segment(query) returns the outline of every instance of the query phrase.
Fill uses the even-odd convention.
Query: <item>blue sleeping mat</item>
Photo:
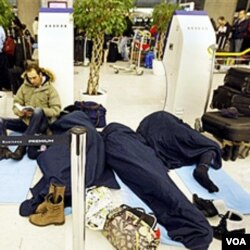
[[[192,194],[196,193],[200,197],[207,199],[213,199],[215,200],[219,199],[223,200],[228,208],[233,209],[242,213],[243,214],[250,214],[250,193],[246,191],[234,180],[226,173],[223,169],[215,170],[210,167],[209,172],[210,179],[219,187],[219,192],[215,193],[210,193],[196,182],[192,174],[195,166],[185,166],[175,170],[175,171],[189,190]]]
[[[36,161],[29,159],[26,154],[21,161],[15,161],[11,159],[5,160],[0,160],[0,203],[20,203],[26,199],[29,189],[31,186],[36,169]]]

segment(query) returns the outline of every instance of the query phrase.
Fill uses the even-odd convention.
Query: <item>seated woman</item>
[[[136,132],[141,135],[148,145],[154,149],[157,155],[164,163],[168,169],[172,169],[195,164],[197,165],[193,173],[194,178],[205,188],[210,192],[218,192],[219,190],[217,186],[209,179],[208,172],[209,167],[213,167],[215,170],[221,168],[221,150],[218,144],[193,129],[187,124],[170,113],[164,111],[160,111],[151,114],[143,119]]]
[[[167,229],[169,237],[184,244],[188,249],[197,250],[206,250],[212,240],[212,229],[204,216],[185,196],[177,187],[168,175],[166,167],[159,157],[157,157],[156,152],[143,141],[139,134],[137,134],[129,128],[121,124],[115,123],[110,123],[101,133],[105,144],[106,160],[106,167],[113,169],[124,183],[139,197],[150,207],[156,216],[159,223]]]

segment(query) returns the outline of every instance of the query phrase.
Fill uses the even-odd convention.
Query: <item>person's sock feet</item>
[[[202,165],[198,166],[197,166],[193,172],[193,175],[197,182],[202,186],[207,189],[210,193],[217,192],[219,191],[219,189],[210,179],[208,175],[208,168],[206,166]]]

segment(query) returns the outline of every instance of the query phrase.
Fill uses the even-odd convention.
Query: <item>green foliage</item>
[[[178,5],[169,3],[165,3],[167,2],[165,1],[161,3],[156,5],[155,6],[153,10],[152,16],[153,18],[153,23],[157,25],[157,29],[159,33],[166,32],[169,24],[173,15],[174,11],[178,9]]]
[[[5,28],[9,27],[11,25],[13,18],[14,20],[14,15],[12,11],[12,7],[9,3],[8,0],[0,0],[0,26],[3,26]]]
[[[77,28],[82,29],[93,42],[92,55],[90,65],[90,69],[88,82],[87,89],[87,93],[91,95],[95,95],[98,93],[100,68],[102,62],[104,34],[112,34],[117,36],[122,34],[126,27],[125,16],[133,6],[134,0],[76,0],[74,3],[74,10],[73,14],[74,18],[74,22]]]
[[[99,35],[108,34],[120,35],[126,27],[125,26],[124,18],[124,14],[128,12],[128,10],[132,8],[134,0],[76,0],[74,4],[74,20],[76,27],[83,29],[87,33],[90,38],[92,38]]]

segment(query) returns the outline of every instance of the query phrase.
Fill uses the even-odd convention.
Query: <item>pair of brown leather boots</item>
[[[14,152],[12,152],[9,148],[4,146],[0,146],[0,160],[5,159],[21,160],[25,154],[26,152],[26,146],[18,146]]]
[[[29,220],[32,224],[39,226],[45,226],[53,224],[56,225],[60,225],[64,224],[65,220],[64,209],[64,198],[65,186],[60,185],[56,184],[50,184],[49,191],[49,193],[45,196],[45,200],[38,206],[35,212],[35,214],[30,215]]]

